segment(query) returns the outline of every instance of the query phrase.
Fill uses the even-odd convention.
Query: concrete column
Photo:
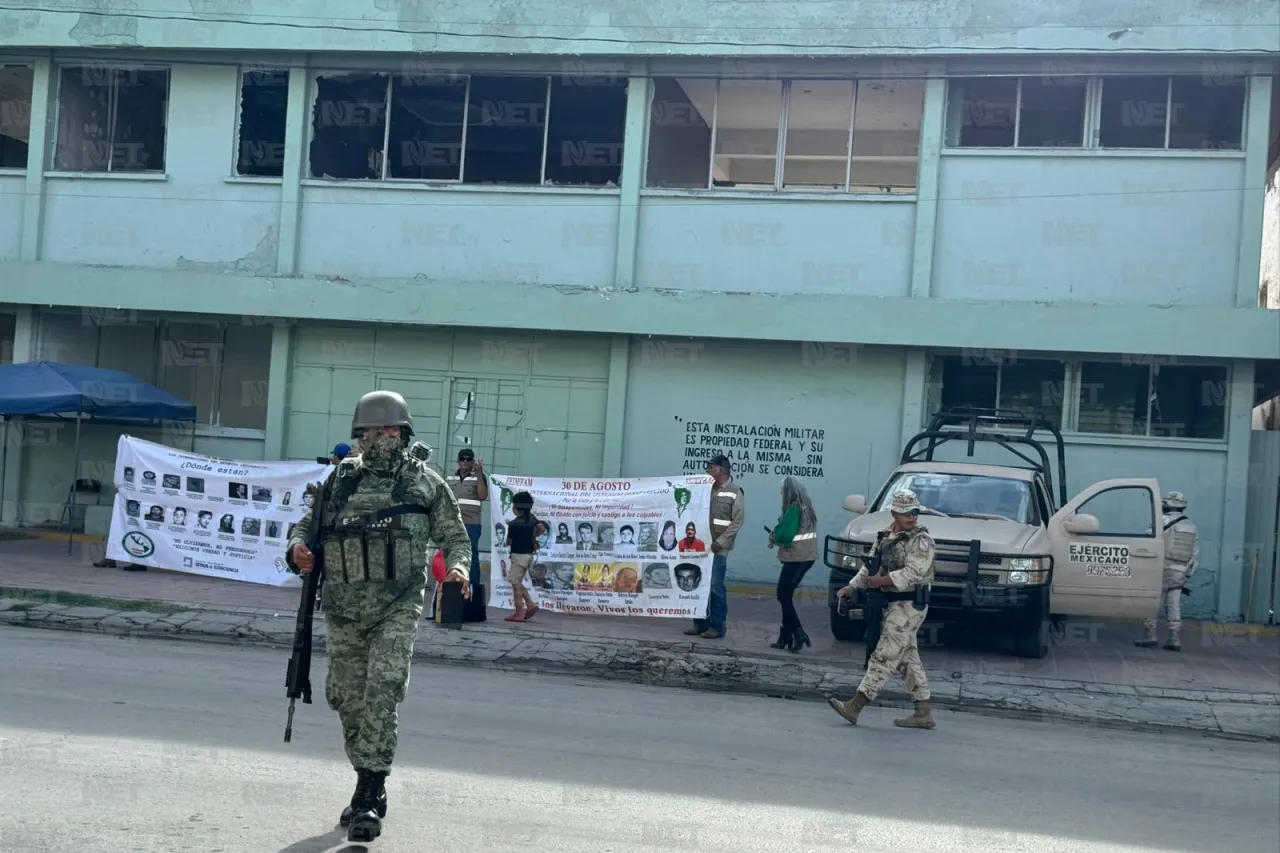
[[[15,526],[20,519],[20,509],[19,498],[21,493],[23,466],[23,422],[21,418],[6,419],[0,430],[0,464],[4,465],[0,479],[0,526]],[[30,305],[17,308],[13,356],[13,364],[34,360],[36,353],[35,311]]]
[[[296,274],[301,210],[301,184],[307,160],[309,70],[307,63],[290,66],[280,208],[277,268],[278,275],[292,276]]]
[[[50,59],[35,60],[29,135],[29,150],[24,195],[20,258],[25,261],[39,260],[41,255],[45,197],[44,186],[44,176],[47,152],[49,147],[50,109],[54,90],[52,64]],[[15,344],[15,363],[19,361]]]
[[[603,459],[601,476],[609,478],[622,476],[623,452],[625,433],[626,402],[629,371],[630,339],[625,335],[615,335],[612,339],[606,406],[606,415]]]
[[[910,296],[917,298],[929,298],[932,294],[934,252],[939,199],[941,153],[945,128],[946,102],[946,83],[942,76],[946,66],[931,62],[925,93],[918,165],[918,182]]]
[[[1253,399],[1255,391],[1255,366],[1253,361],[1238,361],[1232,366],[1230,391],[1227,406],[1227,435],[1228,441],[1227,464],[1221,526],[1222,539],[1218,563],[1217,616],[1223,622],[1241,622],[1244,605],[1242,598],[1246,586],[1244,551],[1247,533],[1246,522],[1246,509],[1250,463]],[[1213,553],[1205,554],[1202,544],[1202,558],[1207,564]],[[1190,512],[1193,519],[1195,510],[1191,507]]]
[[[640,195],[644,178],[644,167],[647,150],[648,117],[652,83],[643,64],[633,68],[628,86],[626,122],[624,137],[619,205],[614,288],[621,290],[636,290],[636,263],[639,229]]]
[[[1259,74],[1250,78],[1244,138],[1246,158],[1242,197],[1242,209],[1236,306],[1243,308],[1254,308],[1258,306],[1261,280],[1261,253],[1265,207],[1273,78]]]
[[[278,460],[284,457],[287,425],[288,391],[291,357],[292,327],[286,321],[279,321],[273,327],[272,344],[269,368],[264,453],[264,460]]]
[[[925,418],[924,408],[926,399],[927,383],[927,359],[925,350],[915,348],[907,350],[905,372],[902,417],[900,452],[908,440],[922,429]]]

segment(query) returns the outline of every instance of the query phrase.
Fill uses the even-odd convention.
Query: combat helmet
[[[360,438],[365,428],[399,426],[404,429],[406,439],[414,434],[412,418],[406,400],[399,394],[385,389],[365,394],[357,403],[354,412],[352,424],[351,437],[356,439]]]
[[[1187,498],[1183,493],[1176,491],[1170,491],[1163,497],[1163,506],[1168,509],[1183,510],[1187,508]]]

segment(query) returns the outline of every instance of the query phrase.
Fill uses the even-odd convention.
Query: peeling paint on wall
[[[77,22],[69,32],[69,37],[76,43],[83,46],[138,46],[138,19],[126,13],[139,11],[138,3],[133,0],[87,0],[82,5],[84,12],[77,17]]]
[[[217,262],[193,261],[180,256],[175,264],[178,269],[186,271],[246,273],[257,275],[271,275],[275,270],[277,255],[277,237],[275,227],[269,227],[254,250],[243,257],[231,262]]]

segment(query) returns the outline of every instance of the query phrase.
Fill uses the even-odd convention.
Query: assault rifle
[[[286,743],[291,742],[292,725],[296,699],[301,698],[305,704],[312,704],[312,690],[310,676],[312,654],[314,613],[323,579],[324,568],[323,549],[323,536],[328,507],[327,494],[330,477],[320,489],[314,483],[307,486],[306,493],[312,495],[312,531],[306,546],[314,556],[313,569],[303,577],[303,587],[297,617],[292,654],[288,664],[286,679],[286,694],[289,701],[288,716],[284,737]]]
[[[866,625],[864,667],[868,666],[882,633],[884,611],[887,603],[883,591],[869,586],[863,590],[864,596],[863,614]],[[868,579],[881,574],[881,561],[880,544],[887,534],[887,531],[880,531],[868,555],[865,559],[868,573]]]

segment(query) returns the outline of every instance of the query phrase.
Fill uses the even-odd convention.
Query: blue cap
[[[340,443],[335,446],[332,454],[341,458],[344,458],[350,454],[351,450],[350,446],[345,443]]]

